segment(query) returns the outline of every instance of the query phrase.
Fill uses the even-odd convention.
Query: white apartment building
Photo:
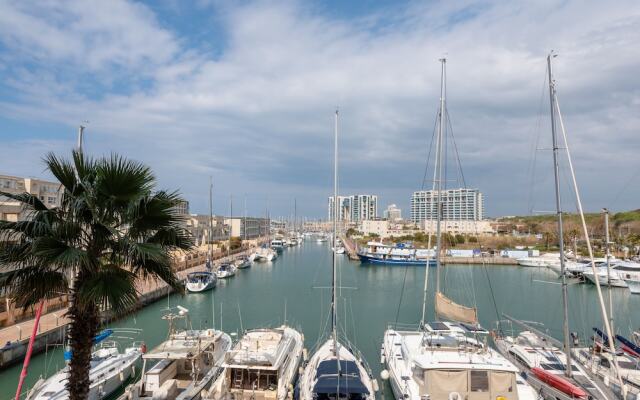
[[[484,207],[483,196],[478,189],[470,189],[460,188],[458,189],[450,189],[441,191],[440,198],[442,210],[441,219],[451,221],[480,221],[484,219]],[[438,199],[438,191],[434,190],[417,191],[412,194],[411,201],[411,220],[415,223],[422,223],[423,221],[436,220],[437,216],[436,206]]]
[[[479,221],[467,220],[441,220],[441,229],[443,233],[458,234],[480,235],[493,234],[497,232],[494,229],[490,224],[494,221],[486,220]],[[437,234],[437,220],[424,220],[420,225],[426,234]]]
[[[59,206],[61,201],[62,195],[61,184],[57,182],[53,182],[34,178],[26,178],[4,175],[0,175],[0,191],[15,194],[27,192],[38,197],[46,206],[50,208]],[[27,218],[20,203],[0,195],[0,220],[18,221]]]
[[[388,219],[390,221],[397,221],[402,219],[401,211],[402,210],[395,205],[397,204],[390,204],[384,212],[383,214],[384,218]]]
[[[338,205],[339,203],[338,217],[338,221],[356,222],[375,219],[378,215],[377,202],[377,195],[372,195],[364,194],[362,195],[338,196]],[[333,220],[333,205],[334,201],[333,196],[328,198],[328,219]]]

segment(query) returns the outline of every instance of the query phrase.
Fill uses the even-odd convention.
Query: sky
[[[152,166],[161,188],[181,191],[195,212],[208,212],[208,177],[214,180],[214,212],[225,214],[241,214],[292,217],[296,203],[298,216],[325,217],[333,185],[333,119],[336,106],[340,111],[340,194],[369,193],[379,195],[379,215],[389,203],[397,203],[407,217],[410,193],[432,184],[424,179],[440,92],[440,58],[447,57],[447,107],[466,186],[483,191],[487,216],[527,214],[553,210],[548,94],[545,90],[546,55],[554,49],[554,77],[584,206],[586,210],[638,208],[640,185],[640,4],[636,0],[607,2],[578,0],[522,2],[515,1],[178,1],[0,1],[0,174],[48,177],[41,159],[49,151],[68,156],[75,145],[78,125],[86,125],[84,151],[96,157],[115,152]],[[561,157],[564,207],[574,208],[565,159]],[[450,180],[447,187],[462,185]]]

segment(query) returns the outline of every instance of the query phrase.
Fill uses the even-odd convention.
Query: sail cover
[[[476,308],[472,308],[457,304],[442,293],[438,292],[435,297],[435,310],[437,315],[451,320],[475,325],[478,323],[477,312]]]

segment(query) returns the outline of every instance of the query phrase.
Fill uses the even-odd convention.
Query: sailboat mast
[[[603,211],[605,219],[605,236],[606,244],[605,242],[606,253],[607,275],[608,294],[609,310],[609,320],[610,326],[612,331],[614,331],[614,321],[612,305],[612,289],[611,282],[610,247],[609,224],[609,210],[604,207]]]
[[[209,198],[209,232],[207,236],[208,246],[208,257],[210,261],[212,257],[212,242],[211,237],[213,233],[213,223],[212,218],[213,220],[212,205],[212,177],[210,177]]]
[[[446,92],[445,88],[446,72],[446,58],[441,58],[441,83],[440,106],[438,130],[437,151],[436,150],[437,168],[437,178],[435,182],[437,189],[436,211],[437,215],[436,234],[436,292],[440,293],[440,274],[441,266],[440,255],[442,242],[441,239],[441,228],[442,206],[441,196],[442,184],[442,153],[444,124],[445,120],[444,116],[445,110],[445,98]]]
[[[338,353],[337,344],[337,295],[336,287],[337,283],[336,262],[336,255],[335,246],[337,235],[337,222],[338,210],[337,203],[338,199],[337,190],[338,166],[338,110],[336,109],[335,114],[334,137],[334,183],[333,224],[333,238],[332,257],[332,302],[331,306],[332,320],[332,334],[334,355],[337,357]]]
[[[230,198],[230,216],[229,221],[230,219],[229,228],[229,235],[228,252],[228,256],[230,255],[231,249],[232,228],[233,226],[233,196],[231,193]]]
[[[570,343],[570,338],[568,318],[568,300],[567,285],[565,271],[565,259],[563,229],[563,224],[560,195],[559,167],[558,158],[558,143],[556,131],[555,104],[555,83],[553,79],[551,59],[553,54],[549,54],[547,58],[549,87],[551,118],[551,126],[553,154],[555,189],[555,197],[557,218],[560,260],[560,267],[562,284],[563,318],[564,349],[567,361],[565,373],[569,378],[571,375],[572,361]]]

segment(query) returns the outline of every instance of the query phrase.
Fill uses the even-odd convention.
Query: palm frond
[[[18,306],[25,308],[37,303],[43,299],[48,299],[57,297],[68,292],[69,283],[65,275],[61,272],[49,270],[40,266],[25,266],[3,274],[0,278],[0,287],[5,288],[8,296],[14,299]]]
[[[18,201],[28,208],[38,211],[47,211],[48,209],[40,199],[36,196],[26,192],[17,194],[13,193],[4,192],[0,191],[0,196],[2,196]]]
[[[162,280],[179,293],[184,293],[184,285],[178,278],[173,271],[171,267],[171,261],[168,257],[161,262],[153,260],[135,260],[132,262],[133,272],[136,275],[146,279],[150,277],[158,278]]]
[[[131,272],[114,265],[102,265],[98,271],[92,274],[86,279],[82,283],[75,294],[75,298],[80,308],[84,304],[99,304],[103,306],[111,308],[116,314],[127,310],[136,305],[138,296],[135,284],[136,275]]]
[[[70,192],[75,193],[78,186],[78,181],[76,177],[76,173],[73,165],[64,159],[58,158],[54,153],[50,152],[44,156],[43,160],[49,170],[54,175],[64,188]]]
[[[126,207],[130,201],[135,200],[148,194],[153,187],[154,181],[154,177],[150,168],[141,163],[126,159],[114,154],[109,158],[99,160],[96,165],[96,192],[115,207]]]
[[[157,230],[148,240],[148,242],[160,244],[173,250],[190,250],[194,245],[194,240],[192,234],[186,229],[179,227],[173,227],[171,228],[165,228]]]

